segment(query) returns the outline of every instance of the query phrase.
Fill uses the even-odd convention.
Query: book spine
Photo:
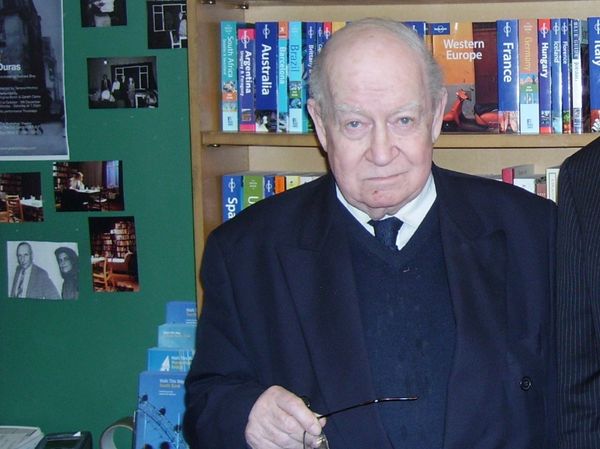
[[[520,125],[519,129],[522,134],[539,134],[539,95],[538,72],[537,56],[538,52],[537,35],[537,23],[536,19],[519,19],[519,105],[520,117],[519,121]]]
[[[546,169],[546,192],[547,198],[557,203],[558,195],[558,179],[560,168],[558,167],[550,167]]]
[[[582,23],[579,19],[569,19],[571,37],[570,44],[571,66],[571,99],[572,97],[571,108],[572,133],[579,134],[583,133],[583,111],[582,58],[581,52],[582,40],[582,31],[581,27]]]
[[[551,80],[552,84],[551,91],[551,120],[552,132],[556,134],[562,134],[562,91],[561,48],[561,24],[560,19],[552,19],[551,20],[552,49],[551,68]]]
[[[498,95],[499,133],[515,133],[519,131],[519,59],[518,20],[514,19],[497,21],[498,65]]]
[[[222,177],[222,221],[224,222],[236,216],[242,209],[242,184],[243,180],[241,174],[224,174]]]
[[[277,131],[283,133],[288,131],[288,81],[288,47],[289,29],[287,21],[280,21],[278,25],[278,55],[277,78],[277,112],[278,116]]]
[[[221,85],[222,101],[221,105],[222,109],[222,131],[238,131],[238,68],[237,39],[237,23],[233,21],[223,21],[221,24]]]
[[[248,132],[253,132],[256,130],[255,107],[255,62],[254,58],[255,46],[255,31],[253,27],[242,27],[238,29],[238,64],[239,105],[239,131]]]
[[[332,24],[332,33],[334,33],[342,28],[346,25],[346,21],[333,21]]]
[[[276,174],[275,177],[275,194],[281,193],[285,191],[286,189],[286,182],[285,175],[281,174]]]
[[[543,19],[538,19],[538,61],[539,83],[539,132],[542,134],[552,134],[551,112],[552,90],[551,68],[552,46],[551,20],[548,18]]]
[[[333,23],[330,21],[326,21],[324,22],[323,23],[323,34],[324,40],[323,44],[324,46],[331,37],[333,33]],[[322,51],[322,47],[319,49],[318,47],[318,52]]]
[[[297,187],[300,185],[300,175],[297,173],[290,173],[285,175],[286,189],[287,190]]]
[[[315,58],[317,54],[317,22],[309,21],[311,22],[303,22],[303,45],[302,49],[303,59],[302,92],[302,132],[314,132],[314,125],[311,120],[306,106],[309,94],[309,85],[308,85]]]
[[[589,86],[590,108],[590,128],[591,132],[600,132],[600,17],[588,17],[589,61]]]
[[[277,93],[278,73],[277,69],[278,53],[278,34],[279,26],[278,22],[258,22],[255,24],[256,36],[255,67],[256,67],[255,81],[256,79],[255,94],[256,124],[256,132],[277,132]]]
[[[572,132],[571,109],[571,79],[570,42],[569,19],[565,18],[561,18],[561,62],[562,84],[562,118],[563,134],[569,134]]]
[[[302,79],[303,69],[302,46],[302,22],[298,21],[290,21],[289,24],[288,79],[289,115],[289,132],[298,133],[302,133],[302,113],[303,109],[302,98]]]
[[[250,206],[263,199],[264,199],[264,179],[262,174],[248,172],[243,175],[243,186],[242,199],[243,208],[246,208]]]
[[[275,195],[275,174],[269,173],[263,175],[263,184],[264,190],[263,194],[264,198],[267,198],[271,196]]]

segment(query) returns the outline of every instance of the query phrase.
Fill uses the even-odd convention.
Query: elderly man
[[[27,242],[20,242],[17,247],[16,253],[18,264],[13,279],[10,297],[17,298],[61,299],[57,289],[44,269],[38,266],[33,263],[33,251],[31,245]]]
[[[397,22],[369,18],[353,22],[334,34],[318,57],[310,79],[311,97],[308,107],[331,170],[330,175],[252,206],[214,231],[207,241],[201,272],[205,301],[198,328],[196,355],[186,382],[185,432],[192,448],[262,449],[316,447],[327,437],[331,449],[528,449],[554,446],[555,385],[550,311],[555,206],[549,201],[503,183],[444,170],[432,164],[433,145],[439,135],[447,96],[440,71],[418,35]],[[366,402],[373,405],[353,408],[325,419],[318,416]],[[391,397],[404,397],[410,401],[374,401]]]

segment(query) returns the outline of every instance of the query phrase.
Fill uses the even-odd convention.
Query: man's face
[[[31,248],[27,245],[20,245],[17,250],[17,256],[18,262],[22,269],[26,269],[30,267],[32,263],[32,253]]]
[[[331,99],[330,113],[323,117],[319,116],[317,106],[312,100],[309,106],[319,138],[328,156],[328,160],[340,191],[348,202],[376,219],[395,212],[418,195],[430,174],[432,159],[433,143],[439,135],[445,100],[445,96],[439,107],[432,111],[431,93],[426,90],[423,68],[415,53],[392,36],[384,32],[362,30],[333,55],[328,64],[328,70]]]

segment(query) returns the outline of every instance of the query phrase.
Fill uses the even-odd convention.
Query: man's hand
[[[306,440],[308,444],[316,441],[322,430],[322,425],[315,414],[308,408],[300,397],[279,386],[271,386],[258,398],[250,412],[245,432],[245,437],[248,445],[253,449],[299,449],[303,447],[304,432],[307,431]]]

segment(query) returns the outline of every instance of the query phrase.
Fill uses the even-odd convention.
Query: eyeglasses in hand
[[[351,410],[357,408],[375,404],[389,402],[412,401],[417,400],[418,396],[408,396],[404,397],[389,397],[379,398],[356,404],[336,410],[317,416],[320,418],[327,418],[339,413]],[[304,432],[303,439],[303,449],[330,449],[328,441],[324,433],[319,436],[317,442],[317,446],[310,445],[306,440],[306,432]],[[305,398],[305,402],[309,407],[310,405]]]

